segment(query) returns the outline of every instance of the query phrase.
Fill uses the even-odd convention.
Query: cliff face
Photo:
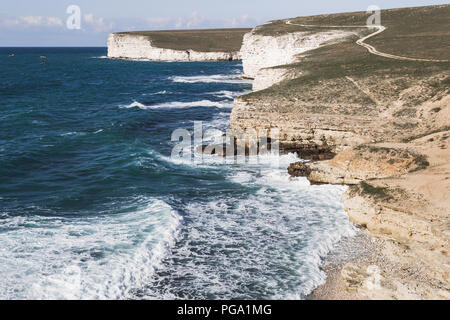
[[[290,74],[290,70],[279,67],[280,68],[267,68],[259,69],[255,76],[253,81],[252,86],[253,91],[263,90],[272,86],[282,81],[294,77]]]
[[[372,126],[371,117],[356,117],[344,116],[340,117],[310,113],[292,112],[280,112],[276,111],[280,102],[276,100],[260,99],[254,99],[248,100],[241,98],[236,98],[234,104],[232,113],[230,119],[230,129],[235,132],[244,131],[250,128],[257,131],[275,128],[279,129],[280,135],[279,134],[280,148],[285,152],[296,152],[302,157],[310,153],[311,150],[336,153],[350,146],[355,146],[362,143],[370,141],[370,136],[365,136],[363,132],[357,130],[365,124]]]
[[[235,132],[251,128],[257,131],[274,127],[280,128],[280,146],[285,152],[303,150],[304,156],[315,148],[325,153],[330,152],[336,152],[347,146],[356,145],[369,139],[359,132],[355,132],[354,121],[349,121],[349,117],[343,116],[338,119],[334,116],[319,114],[299,112],[278,112],[278,105],[286,103],[273,98],[248,97],[238,98],[235,101],[231,117],[230,126]],[[242,58],[244,75],[253,78],[253,91],[258,91],[273,87],[275,91],[276,84],[286,80],[291,80],[301,76],[303,71],[288,66],[298,61],[299,55],[328,44],[344,41],[355,34],[355,32],[338,30],[297,32],[271,35],[259,34],[258,27],[245,35],[240,54]],[[361,124],[370,123],[372,118],[361,116],[357,121]]]
[[[346,285],[346,290],[353,290],[363,298],[384,299],[449,299],[450,285],[449,233],[450,217],[450,63],[444,60],[450,52],[432,39],[448,39],[448,33],[442,25],[448,26],[447,16],[450,8],[446,6],[402,9],[383,12],[383,17],[389,28],[386,36],[377,36],[374,42],[377,48],[393,48],[399,56],[411,55],[422,58],[435,58],[441,61],[388,58],[371,53],[355,43],[366,32],[362,30],[325,32],[319,28],[314,32],[303,27],[294,28],[281,21],[261,26],[245,36],[241,52],[245,75],[255,78],[253,93],[236,98],[231,117],[231,129],[236,132],[248,129],[280,129],[280,148],[287,152],[297,152],[301,158],[320,161],[293,164],[288,171],[295,176],[305,176],[313,183],[347,184],[352,186],[343,198],[344,204],[351,220],[380,241],[382,249],[377,253],[376,265],[353,264],[343,267],[341,279]],[[367,17],[362,13],[340,15],[297,18],[298,25],[304,24],[311,25],[364,24]],[[427,16],[433,19],[433,23],[424,25],[415,33],[404,28],[402,21]],[[426,31],[433,36],[427,40],[419,35]],[[373,273],[367,270],[376,270],[377,281],[373,282]],[[409,45],[414,38],[414,51]]]
[[[177,50],[157,47],[152,44],[152,41],[149,37],[132,34],[110,34],[108,38],[108,57],[113,58],[150,60],[155,61],[223,61],[240,60],[240,56],[238,51],[224,52],[200,52],[189,49],[185,50]]]
[[[315,161],[293,164],[288,171],[294,176],[305,176],[313,183],[351,184],[343,199],[345,208],[353,222],[365,229],[382,244],[374,265],[354,264],[344,266],[341,276],[347,290],[357,291],[363,298],[386,299],[415,299],[450,298],[449,228],[450,224],[450,69],[448,42],[450,5],[389,10],[381,12],[386,30],[370,39],[370,45],[363,47],[356,41],[374,31],[356,27],[366,24],[366,12],[295,18],[288,25],[286,20],[274,21],[243,34],[243,46],[230,52],[189,50],[191,42],[182,50],[155,45],[149,36],[114,34],[108,39],[108,57],[171,61],[197,61],[243,59],[244,76],[254,78],[253,93],[236,98],[230,121],[232,131],[279,129],[280,148],[286,152],[297,152],[301,158]],[[423,23],[412,25],[406,22],[417,20]]]
[[[279,35],[266,35],[257,33],[258,27],[252,32],[248,33],[244,36],[243,43],[240,53],[243,61],[243,67],[244,75],[255,79],[253,90],[262,90],[288,77],[286,70],[273,68],[272,67],[290,64],[296,61],[296,56],[300,54],[317,48],[327,42],[334,40],[342,39],[349,36],[351,32],[337,30],[316,32],[297,32]]]

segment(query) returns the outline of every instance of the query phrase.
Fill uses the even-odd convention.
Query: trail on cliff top
[[[450,60],[425,59],[417,58],[413,58],[395,55],[378,51],[374,46],[365,43],[365,41],[385,31],[387,28],[383,26],[361,26],[363,25],[357,26],[358,25],[350,26],[330,26],[312,25],[298,24],[292,23],[289,19],[285,24],[291,25],[295,25],[305,27],[328,28],[375,28],[378,30],[356,41],[356,44],[365,48],[372,54],[388,58],[399,60],[417,61],[428,62],[449,62]]]

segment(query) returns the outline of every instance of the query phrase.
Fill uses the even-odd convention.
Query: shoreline
[[[356,21],[366,22],[366,12],[294,18],[290,20],[278,20],[255,28],[246,34],[240,51],[243,67],[242,77],[254,77],[252,93],[235,98],[230,119],[230,131],[234,132],[272,128],[279,128],[279,146],[285,151],[297,153],[300,158],[313,161],[293,163],[287,170],[292,177],[305,177],[314,184],[349,185],[341,200],[350,221],[361,228],[355,238],[344,238],[322,261],[322,268],[327,274],[326,283],[313,291],[307,299],[450,299],[448,252],[448,228],[450,199],[445,195],[450,189],[450,129],[449,64],[442,59],[446,52],[437,40],[427,42],[419,35],[429,31],[440,37],[445,36],[449,5],[386,10],[382,10],[384,26],[410,40],[392,42],[388,31],[377,34],[377,49],[369,44],[361,45],[368,36],[364,33],[353,34],[342,29],[338,34],[324,31],[330,24],[346,28]],[[433,18],[434,24],[404,29],[402,23],[420,16]],[[420,45],[411,53],[410,39],[419,41]],[[309,35],[305,34],[305,25],[314,28]],[[335,259],[340,253],[343,259]]]
[[[350,221],[356,230],[355,236],[345,236],[323,257],[319,268],[326,273],[326,279],[324,283],[316,287],[312,292],[305,296],[304,300],[367,300],[368,298],[359,293],[354,290],[350,290],[341,274],[344,268],[350,264],[369,266],[377,261],[376,255],[380,255],[382,251],[381,246],[382,240],[377,239],[371,234],[355,223]],[[247,77],[244,73],[239,76],[242,79],[251,79],[254,83],[255,78]],[[339,201],[345,207],[343,198]],[[228,124],[231,126],[231,119]],[[344,213],[348,216],[347,212]]]
[[[354,42],[356,35],[349,41],[330,43],[297,57],[296,63],[280,65],[277,52],[301,46],[292,34],[303,29],[287,29],[284,19],[275,23],[256,28],[251,36],[246,36],[249,55],[243,54],[244,73],[251,69],[256,76],[253,93],[236,98],[231,117],[232,130],[280,128],[280,147],[297,152],[300,158],[314,161],[291,164],[289,171],[290,175],[306,177],[311,183],[349,186],[342,199],[347,214],[351,221],[365,230],[370,241],[343,240],[357,252],[365,246],[372,252],[337,263],[329,262],[333,252],[322,261],[322,268],[327,274],[326,283],[313,291],[307,299],[366,299],[413,300],[450,299],[448,252],[448,211],[450,198],[445,195],[450,189],[450,141],[448,84],[450,79],[447,64],[435,62],[436,56],[425,64],[421,61],[392,59],[367,51]],[[417,14],[441,17],[441,6],[382,11],[389,29],[401,31],[398,16],[406,19]],[[297,18],[296,23],[322,26],[330,23],[331,16],[323,17]],[[385,32],[378,36],[380,50],[391,44]],[[410,56],[406,44],[395,52],[398,57]],[[427,46],[423,46],[421,55],[429,57],[430,53]],[[336,22],[343,23],[344,16],[334,15]],[[423,27],[406,33],[423,32]],[[290,34],[291,38],[285,40],[283,31]],[[438,28],[430,28],[436,32],[444,32]],[[272,63],[279,66],[269,68]]]
[[[326,279],[325,283],[315,288],[306,298],[306,300],[364,300],[368,298],[348,289],[346,282],[342,276],[342,271],[347,264],[368,264],[373,261],[377,245],[374,238],[364,230],[357,228],[356,234],[351,237],[343,237],[322,261],[321,268],[326,274]]]
[[[326,273],[326,279],[324,283],[316,287],[312,292],[305,296],[304,300],[367,300],[368,298],[359,293],[354,290],[349,290],[345,280],[342,276],[342,272],[346,266],[352,265],[364,265],[368,266],[377,261],[376,255],[381,253],[381,244],[382,240],[378,240],[371,234],[350,220],[350,222],[356,230],[355,236],[345,236],[323,257],[319,268]],[[251,78],[243,73],[238,78],[252,80],[252,86],[256,78]],[[340,201],[344,207],[346,206],[342,197]],[[231,118],[228,125],[231,127]],[[255,92],[255,89],[250,92]],[[344,213],[348,216],[347,212]]]
[[[304,176],[312,183],[351,186],[341,200],[350,221],[359,229],[355,238],[343,238],[322,261],[321,268],[326,274],[326,281],[306,296],[306,300],[414,300],[449,299],[448,283],[445,279],[445,245],[441,245],[439,218],[434,220],[432,216],[446,214],[442,210],[444,202],[425,193],[419,193],[425,183],[427,188],[431,188],[429,182],[440,178],[430,172],[438,172],[436,165],[446,168],[442,163],[444,145],[434,142],[435,146],[422,146],[422,140],[416,145],[379,144],[373,143],[369,146],[347,147],[343,150],[337,150],[337,154],[329,160],[320,158],[320,149],[313,149],[319,152],[317,160],[303,164],[298,173],[294,172],[291,176]],[[363,181],[373,176],[353,177],[353,170],[361,168],[363,175],[371,171],[375,163],[379,166],[370,183]],[[334,169],[334,165],[340,161],[345,163],[354,161],[358,166],[343,173]],[[434,233],[424,227],[422,213],[428,213],[430,226],[439,224],[439,231]],[[448,136],[438,131],[433,141],[446,141]],[[241,97],[236,97],[233,112],[239,107]],[[303,152],[300,157],[307,155],[306,149],[310,146],[302,144]],[[414,235],[419,235],[420,241],[415,243]],[[232,115],[230,126],[237,120]],[[336,255],[342,255],[341,259],[336,260]],[[436,246],[431,251],[428,246]],[[434,190],[438,185],[431,184]],[[433,205],[427,202],[434,199]],[[412,162],[404,164],[405,159]],[[440,104],[446,103],[444,98]],[[421,176],[426,177],[416,181]],[[408,223],[407,228],[402,224]],[[425,244],[420,243],[425,239]]]
[[[448,292],[443,284],[428,277],[423,272],[423,267],[419,262],[411,263],[398,253],[398,243],[390,239],[380,238],[366,230],[360,229],[355,237],[342,239],[337,245],[323,260],[321,268],[327,275],[326,282],[315,289],[305,298],[309,300],[423,300],[448,299]],[[407,252],[408,248],[403,248],[403,252]],[[348,255],[349,250],[355,250]]]

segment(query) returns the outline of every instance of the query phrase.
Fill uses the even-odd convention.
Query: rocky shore
[[[223,52],[206,52],[155,48],[147,36],[115,34],[110,36],[108,47],[110,57],[144,58],[154,60],[192,61],[243,59],[244,76],[254,79],[252,93],[236,98],[230,120],[231,133],[279,129],[279,145],[283,152],[296,152],[304,161],[290,165],[288,172],[294,177],[306,177],[311,183],[342,184],[350,186],[342,200],[351,221],[361,228],[360,235],[341,244],[352,255],[347,259],[324,264],[328,276],[328,282],[311,294],[310,299],[450,299],[450,262],[449,255],[450,213],[450,76],[449,47],[450,5],[382,10],[383,28],[362,47],[361,40],[374,31],[364,27],[368,16],[365,12],[315,16],[273,21],[240,35],[243,39],[242,49]],[[412,26],[408,21],[417,21]]]
[[[278,128],[280,132],[280,148],[287,152],[297,152],[304,161],[291,165],[288,171],[293,177],[304,176],[312,183],[350,185],[343,198],[345,209],[352,221],[361,228],[361,236],[346,241],[347,249],[358,254],[338,262],[329,263],[325,260],[324,270],[328,272],[328,282],[311,294],[311,299],[450,299],[449,271],[450,191],[450,64],[442,60],[450,54],[437,43],[429,43],[433,37],[449,37],[442,25],[450,27],[445,17],[450,13],[450,5],[384,11],[382,15],[388,28],[385,35],[375,37],[372,44],[384,49],[390,44],[393,53],[437,60],[442,62],[425,62],[421,59],[398,60],[372,54],[355,43],[369,31],[361,28],[349,29],[348,25],[362,25],[367,17],[364,13],[319,16],[277,21],[258,27],[245,36],[241,53],[245,75],[254,78],[254,93],[236,98],[229,125],[234,132]],[[416,29],[404,29],[400,22],[415,18],[423,21],[428,18],[434,20],[433,24],[419,24]],[[414,52],[406,43],[402,48],[399,33],[413,38],[417,35]],[[321,26],[342,24],[345,28],[334,27],[330,30],[300,27],[313,24]],[[428,32],[431,36],[426,42],[420,32]],[[289,25],[287,21],[294,21],[299,26]],[[398,38],[392,43],[393,33]]]

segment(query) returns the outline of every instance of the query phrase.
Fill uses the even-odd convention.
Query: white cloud
[[[197,12],[193,12],[190,17],[188,17],[185,23],[185,25],[187,28],[198,27],[200,26],[204,23],[205,19],[204,17],[200,16],[199,16]]]
[[[198,12],[194,11],[189,16],[179,17],[153,17],[145,19],[146,23],[141,25],[140,28],[157,29],[182,29],[205,28],[213,28],[236,27],[248,27],[255,26],[259,23],[247,14],[234,18],[213,19],[209,19],[198,14]],[[125,30],[132,28],[130,27],[126,27]]]
[[[8,27],[12,27],[16,26],[20,24],[20,20],[18,19],[4,19],[6,20],[2,20],[2,24]]]
[[[146,21],[151,25],[164,25],[170,22],[171,20],[170,18],[160,17],[150,17],[152,18],[147,18]]]
[[[232,27],[239,27],[245,25],[252,22],[248,14],[245,14],[240,17],[231,19],[228,21],[228,25],[229,25]]]
[[[87,13],[89,14],[85,14],[84,17],[84,21],[89,24],[94,24],[95,22],[95,21],[94,17],[92,13]]]
[[[8,27],[63,27],[63,22],[60,18],[56,17],[31,16],[25,16],[23,17],[14,18],[10,19],[6,19],[2,21],[2,24]]]
[[[26,24],[31,25],[37,25],[39,26],[43,24],[44,22],[44,18],[41,16],[25,16],[27,17],[22,17],[22,19]]]
[[[178,18],[176,21],[175,25],[173,26],[178,29],[179,29],[183,27],[183,20],[182,18]]]
[[[110,31],[113,27],[113,23],[111,22],[105,22],[104,18],[100,17],[96,19],[92,13],[87,13],[89,14],[84,14],[83,18],[84,22],[88,27],[92,28],[97,32],[105,32]]]
[[[51,26],[63,26],[63,22],[60,18],[54,17],[48,17],[47,20],[48,25]]]
[[[227,18],[211,19],[198,13],[196,10],[190,14],[185,16],[159,17],[151,17],[143,19],[119,19],[111,20],[96,16],[92,13],[86,13],[82,15],[81,24],[82,32],[85,33],[99,34],[117,31],[146,30],[186,29],[241,27],[254,26],[259,23],[247,15],[238,16],[235,18]],[[23,16],[19,17],[9,16],[2,16],[0,13],[0,28],[5,28],[11,30],[34,30],[39,31],[43,29],[47,32],[56,31],[54,32],[71,31],[66,29],[66,17],[42,16]]]

